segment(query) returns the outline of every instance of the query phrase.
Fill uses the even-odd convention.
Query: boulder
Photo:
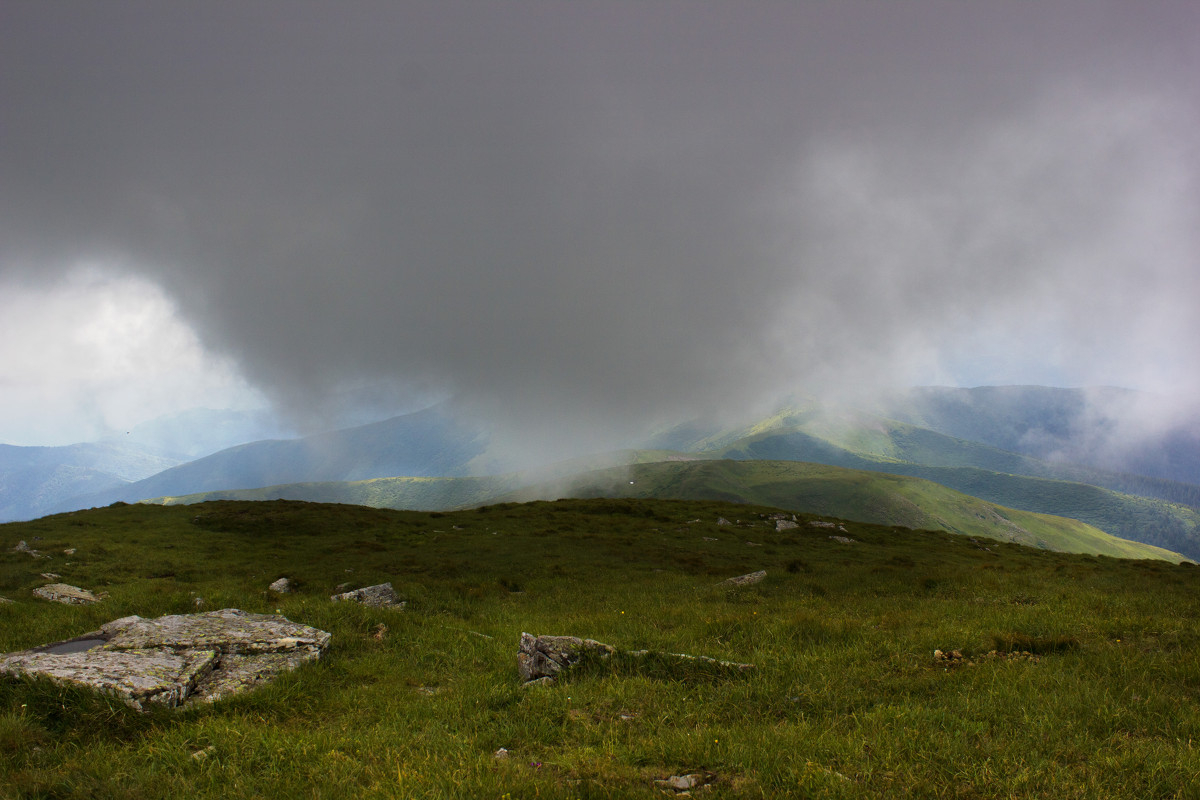
[[[286,594],[292,592],[292,586],[290,580],[286,577],[281,577],[269,585],[268,589],[279,594]]]
[[[365,587],[342,593],[332,595],[330,600],[337,601],[357,602],[371,607],[402,608],[406,605],[405,601],[401,601],[390,582],[377,585]]]
[[[33,590],[32,594],[36,597],[50,601],[66,604],[91,604],[99,601],[101,597],[89,591],[70,585],[59,583],[51,583]]]
[[[328,645],[331,634],[275,615],[253,614],[232,608],[200,614],[170,615],[152,619],[130,616],[107,623],[101,629],[69,640],[0,656],[0,673],[47,677],[57,682],[80,685],[115,694],[131,706],[144,710],[149,702],[174,708],[194,701],[210,701],[252,689],[305,662],[318,658]]]

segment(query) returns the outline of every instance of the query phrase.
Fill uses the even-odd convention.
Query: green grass
[[[652,780],[699,770],[717,775],[710,797],[1194,797],[1200,772],[1200,567],[1057,553],[933,532],[843,521],[852,545],[832,541],[829,529],[807,526],[777,533],[766,508],[710,502],[578,500],[497,506],[443,514],[287,502],[113,507],[0,526],[0,593],[16,602],[0,606],[0,650],[9,651],[76,635],[122,615],[190,612],[195,594],[215,608],[274,611],[334,634],[326,656],[252,694],[174,713],[138,714],[108,697],[31,681],[0,679],[0,797],[346,797],[546,798],[659,797]],[[714,674],[656,663],[586,670],[550,688],[521,688],[514,658],[521,631],[588,636],[624,648],[685,652],[758,664],[748,675]],[[409,603],[399,612],[332,603],[327,597],[342,581],[362,585],[390,580]],[[30,594],[45,570],[110,597],[96,606],[70,607],[36,601]],[[761,568],[769,574],[760,585],[729,589],[718,581]],[[959,649],[974,664],[950,667],[932,658],[933,649]],[[275,596],[265,586],[284,574],[299,585],[296,594]],[[20,538],[54,558],[40,561],[8,549]],[[995,650],[1034,650],[1039,661],[986,657]]]

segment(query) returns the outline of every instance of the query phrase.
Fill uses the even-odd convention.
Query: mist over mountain
[[[294,439],[260,441],[243,444],[171,468],[144,479],[82,497],[65,499],[57,510],[107,504],[118,501],[132,502],[150,497],[317,481],[351,481],[394,476],[456,476],[470,474],[472,460],[486,451],[486,438],[476,429],[465,426],[439,406],[411,414],[361,426]]]
[[[981,442],[1048,462],[1079,465],[1200,485],[1200,410],[1155,394],[1111,387],[1069,389],[1038,386],[1000,386],[971,388],[923,387],[895,394],[867,406],[881,415],[966,440]]]
[[[110,437],[108,441],[141,447],[146,450],[165,453],[184,461],[199,458],[233,446],[259,440],[293,438],[296,432],[284,424],[269,409],[244,410],[196,408],[158,417],[136,425],[128,432]]]

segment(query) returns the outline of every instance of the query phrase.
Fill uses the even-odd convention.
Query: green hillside
[[[667,462],[631,464],[570,474],[546,482],[523,474],[485,478],[395,478],[346,483],[301,484],[158,499],[152,502],[171,504],[223,500],[289,499],[423,510],[448,509],[495,502],[582,497],[701,499],[746,502],[887,525],[941,530],[1063,551],[1103,554],[1120,557],[1181,559],[1177,554],[1140,543],[1118,539],[1079,521],[1001,507],[920,479],[806,463],[784,461],[679,460]]]
[[[802,461],[923,478],[967,494],[1008,507],[1080,520],[1118,537],[1162,547],[1200,560],[1200,510],[1177,503],[1117,492],[1077,480],[1055,479],[1055,475],[1071,475],[1081,479],[1103,479],[1096,471],[1050,464],[900,423],[843,419],[831,423],[827,417],[811,417],[798,429],[769,430],[724,445],[719,452],[723,457],[748,460],[779,459]]]
[[[1178,554],[1153,546],[1118,538],[1077,520],[1002,507],[923,479],[790,461],[721,461],[646,464],[603,470],[574,477],[567,496],[702,499],[752,503],[879,524],[941,530],[1068,552],[1094,553],[1120,557],[1181,559]],[[499,498],[512,500],[549,499],[559,486],[532,486]]]
[[[997,542],[982,547],[963,536],[799,515],[799,528],[776,531],[774,508],[715,502],[616,499],[507,504],[441,514],[291,502],[113,506],[0,526],[0,623],[0,652],[71,638],[119,617],[192,613],[197,605],[277,614],[333,634],[327,653],[251,693],[177,711],[137,712],[110,698],[41,681],[0,677],[0,796],[18,798],[454,798],[662,798],[661,780],[695,773],[708,785],[691,796],[840,798],[943,797],[991,799],[1192,797],[1200,765],[1200,570],[1196,566],[1059,553]],[[719,673],[685,660],[616,658],[564,675],[552,686],[524,687],[515,655],[521,632],[586,636],[621,648],[702,655],[756,665],[747,672]],[[402,611],[331,602],[329,595],[349,580],[355,587],[390,581],[408,604]],[[63,606],[34,598],[43,571],[108,595],[93,606]],[[766,579],[740,588],[723,580],[762,569]],[[23,539],[51,557],[38,560],[10,546]],[[266,586],[285,575],[296,591],[277,595]],[[700,474],[674,473],[681,486],[702,482]],[[707,464],[728,476],[749,465]]]

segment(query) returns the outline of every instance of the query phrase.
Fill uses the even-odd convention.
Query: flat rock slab
[[[181,705],[193,692],[197,683],[211,673],[216,665],[217,654],[211,651],[189,651],[174,653],[166,650],[117,652],[95,649],[76,653],[23,652],[0,657],[0,672],[47,677],[58,683],[75,684],[114,694],[141,710],[148,701],[173,707]]]
[[[253,614],[232,608],[205,613],[165,616],[152,619],[129,617],[109,623],[101,629],[109,637],[104,649],[113,650],[158,649],[211,649],[223,654],[243,655],[303,651],[319,655],[329,643],[330,634],[311,627],[294,623],[279,615]]]
[[[99,601],[100,597],[91,592],[81,588],[61,583],[51,583],[33,590],[32,594],[36,597],[54,602],[66,604],[91,604]]]
[[[80,685],[113,693],[135,708],[144,709],[146,703],[159,703],[173,708],[195,700],[209,701],[248,690],[321,655],[332,637],[329,633],[290,621],[281,616],[247,613],[233,608],[199,614],[166,616],[150,619],[134,616],[118,619],[75,639],[0,656],[0,673],[47,677],[58,682]],[[69,653],[71,642],[98,642],[90,649]]]

